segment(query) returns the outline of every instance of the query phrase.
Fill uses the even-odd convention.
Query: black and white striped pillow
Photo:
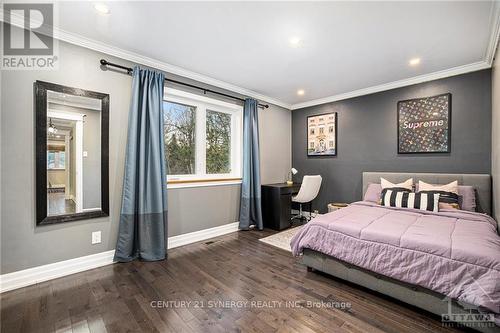
[[[442,191],[430,190],[427,190],[423,191],[419,191],[418,193],[436,194],[436,193],[440,195],[439,199],[440,203],[446,204],[456,209],[460,209],[460,199],[458,194],[451,192]]]
[[[396,191],[389,189],[387,189],[382,192],[382,198],[381,205],[388,207],[411,208],[430,211],[434,212],[438,212],[439,208],[439,201],[440,193],[412,193],[404,191]]]

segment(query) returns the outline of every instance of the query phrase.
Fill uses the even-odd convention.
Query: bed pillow
[[[458,180],[445,185],[440,185],[428,184],[424,182],[420,181],[417,185],[417,192],[421,192],[423,188],[427,190],[443,190],[458,194],[459,209],[467,211],[475,212],[477,211],[476,196],[476,192],[473,186],[458,185]],[[454,208],[447,205],[442,205],[440,202],[441,208]]]
[[[449,192],[454,193],[458,195],[458,181],[454,181],[448,184],[444,185],[439,185],[429,184],[419,180],[417,190],[418,192],[425,191],[438,191]]]
[[[382,192],[382,188],[380,184],[372,183],[371,182],[368,186],[363,199],[364,201],[368,201],[376,203],[380,203],[381,194]]]
[[[381,205],[384,206],[389,207],[408,208],[417,209],[435,212],[439,212],[439,201],[440,193],[421,193],[423,192],[416,193],[405,191],[400,191],[387,188],[382,191],[382,198]]]
[[[392,183],[387,180],[383,178],[381,178],[381,184],[382,189],[391,188],[403,188],[407,189],[411,191],[413,190],[413,178],[411,178],[407,180],[404,182],[396,184]]]
[[[418,191],[417,193],[439,194],[439,209],[461,209],[459,197],[459,195],[453,192],[441,191],[431,190],[433,191]]]
[[[460,202],[460,206],[462,210],[470,211],[472,212],[476,212],[477,210],[476,197],[476,192],[473,186],[469,186],[462,185],[458,186],[458,193]]]

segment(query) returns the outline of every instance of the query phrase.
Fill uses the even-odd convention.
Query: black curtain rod
[[[244,102],[246,100],[245,99],[227,94],[208,89],[198,86],[171,79],[165,78],[165,81],[185,86],[196,89],[201,90],[206,94],[207,92],[210,93],[215,94]],[[107,60],[101,58],[100,63],[103,66],[109,66],[125,70],[127,71],[127,74],[132,74],[133,70],[132,68],[127,67],[120,65],[108,62]],[[267,104],[263,104],[259,103],[258,106],[262,108],[267,108],[270,106]]]

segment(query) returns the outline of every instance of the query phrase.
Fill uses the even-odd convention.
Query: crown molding
[[[53,37],[61,41],[89,49],[135,63],[193,80],[235,93],[253,98],[288,109],[290,109],[291,105],[276,99],[239,86],[198,73],[152,58],[148,57],[107,44],[73,33],[65,31],[54,25],[53,30]],[[11,14],[12,19],[11,24],[24,29],[24,18],[16,14]],[[0,20],[4,21],[3,8],[0,8]],[[33,26],[42,24],[36,20],[31,20]]]
[[[467,73],[484,69],[491,68],[494,58],[499,39],[500,31],[500,1],[494,1],[492,5],[490,20],[490,36],[487,49],[484,56],[484,60],[477,62],[448,69],[405,79],[322,98],[294,104],[290,104],[245,88],[201,74],[164,62],[116,47],[91,39],[54,27],[54,37],[59,40],[109,55],[163,71],[210,85],[222,89],[261,100],[288,109],[293,110],[332,102],[393,89],[443,78]],[[12,15],[13,21],[10,23],[23,29],[24,25],[23,17]],[[3,8],[0,8],[0,20],[3,21]],[[33,23],[39,23],[34,20]]]
[[[301,103],[293,104],[290,110],[294,110],[308,107],[347,99],[389,90],[435,80],[485,69],[490,68],[492,64],[489,64],[485,61],[481,61],[470,64],[456,67],[449,69],[405,79],[391,82],[379,85],[361,89],[341,94],[330,96]]]
[[[484,60],[477,62],[448,69],[401,80],[391,82],[379,85],[361,89],[345,93],[308,101],[291,105],[291,110],[303,108],[332,102],[389,90],[416,84],[444,78],[467,73],[484,69],[491,68],[494,58],[500,35],[500,1],[494,1],[492,5],[490,16],[490,36],[487,49],[484,56]]]
[[[291,105],[271,97],[258,93],[254,91],[237,86],[230,83],[206,76],[183,68],[164,62],[116,47],[93,40],[79,35],[56,29],[54,33],[55,38],[62,41],[89,49],[116,57],[159,70],[193,80],[235,93],[250,97],[288,109],[290,109]]]
[[[491,28],[490,37],[487,50],[486,49],[485,60],[490,66],[492,65],[498,44],[500,32],[500,1],[494,1],[492,5],[492,9],[490,19],[490,24]]]

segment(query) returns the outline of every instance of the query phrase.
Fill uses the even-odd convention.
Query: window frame
[[[167,184],[175,185],[190,184],[206,185],[205,183],[229,181],[234,182],[241,182],[242,172],[243,114],[243,106],[222,101],[207,97],[175,89],[164,87],[163,102],[168,102],[182,104],[195,107],[195,174],[167,175]],[[206,117],[207,111],[212,111],[224,113],[231,115],[231,139],[230,154],[231,172],[224,174],[206,174]]]
[[[64,165],[62,168],[60,165],[60,153],[62,152],[58,152],[47,150],[47,170],[62,170],[62,171],[66,170],[66,156],[65,151],[63,151],[65,156],[64,161]],[[52,167],[54,168],[49,167],[49,156],[50,154],[54,154],[54,163],[55,167]],[[57,158],[56,156],[57,153]]]

